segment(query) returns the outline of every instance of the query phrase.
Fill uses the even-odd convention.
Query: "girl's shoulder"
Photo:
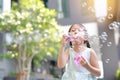
[[[94,49],[90,48],[87,48],[87,50],[91,52],[95,52]]]
[[[96,54],[94,50],[95,49],[89,48],[86,49],[87,53],[89,53],[90,56],[91,54],[94,55]]]
[[[96,56],[97,55],[94,49],[90,48],[88,48],[91,56]]]

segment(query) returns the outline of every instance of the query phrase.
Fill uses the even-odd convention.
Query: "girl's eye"
[[[75,32],[75,30],[70,30],[73,32]]]
[[[85,31],[82,29],[77,30],[80,32],[81,32]]]

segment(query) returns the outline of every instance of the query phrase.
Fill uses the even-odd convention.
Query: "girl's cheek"
[[[70,35],[71,37],[75,37],[73,36],[76,34],[72,33]]]
[[[84,39],[84,37],[80,37],[76,38],[76,41],[83,41]]]

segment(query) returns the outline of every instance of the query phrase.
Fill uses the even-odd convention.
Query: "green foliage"
[[[120,80],[120,67],[118,70],[117,68],[116,75],[116,79],[119,80]]]
[[[12,9],[11,12],[6,12],[0,13],[0,30],[1,32],[5,32],[6,34],[10,34],[12,41],[11,39],[11,43],[7,44],[7,52],[10,57],[15,58],[18,60],[23,60],[32,59],[36,54],[36,59],[38,59],[40,60],[44,58],[44,56],[48,55],[53,57],[56,58],[57,56],[58,50],[60,43],[59,44],[60,40],[59,37],[60,31],[57,23],[55,19],[56,14],[55,10],[51,9],[49,9],[45,8],[42,1],[40,0],[19,0],[19,4],[17,6],[17,3],[13,3]],[[37,61],[36,63],[38,63]]]

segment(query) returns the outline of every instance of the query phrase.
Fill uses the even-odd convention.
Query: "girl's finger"
[[[82,56],[81,55],[81,60],[86,61],[84,57]]]

